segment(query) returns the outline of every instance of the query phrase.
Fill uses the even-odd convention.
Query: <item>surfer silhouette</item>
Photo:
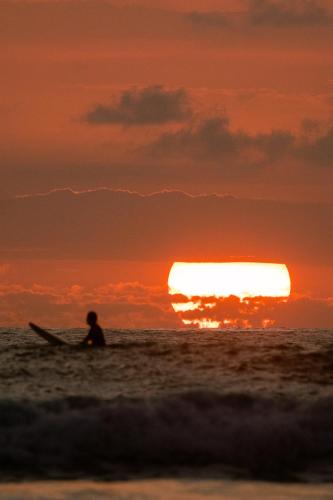
[[[106,345],[104,336],[102,328],[98,325],[97,320],[97,315],[95,311],[90,311],[87,315],[86,321],[90,328],[89,332],[83,341],[81,345],[95,347],[103,347]]]

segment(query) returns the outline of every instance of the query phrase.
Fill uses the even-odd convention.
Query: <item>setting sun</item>
[[[234,295],[240,298],[261,296],[270,297],[286,297],[290,295],[291,284],[288,270],[285,264],[235,262],[227,263],[191,263],[175,262],[170,271],[168,282],[170,294],[182,294],[188,297],[199,296],[206,296],[226,297]]]
[[[290,295],[291,283],[288,270],[286,264],[237,262],[225,263],[195,263],[175,262],[170,270],[168,282],[170,296],[179,296],[173,300],[172,306],[176,313],[182,314],[182,322],[187,325],[197,325],[202,328],[215,328],[222,325],[227,326],[239,325],[239,319],[227,317],[220,321],[211,317],[216,310],[217,303],[215,299],[226,299],[233,296],[238,298],[240,302],[257,298],[283,299]],[[270,324],[270,320],[265,318],[261,324]],[[254,311],[258,309],[257,303],[253,305]],[[200,318],[196,317],[196,313],[200,314]],[[242,325],[248,324],[243,320]],[[183,316],[186,312],[188,317]]]

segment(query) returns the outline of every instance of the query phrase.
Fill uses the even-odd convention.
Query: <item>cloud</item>
[[[209,12],[196,11],[185,14],[185,18],[190,21],[194,26],[199,27],[223,28],[228,27],[239,30],[248,25],[256,27],[272,27],[277,28],[330,26],[333,22],[333,15],[321,1],[315,0],[248,0],[246,10],[242,11],[235,9],[235,12],[207,11]]]
[[[0,293],[1,303],[0,320],[2,325],[11,326],[26,325],[28,319],[50,327],[84,327],[85,316],[87,311],[91,309],[98,311],[104,328],[182,328],[182,319],[192,323],[194,327],[202,320],[218,321],[221,326],[236,327],[253,327],[272,326],[292,328],[330,328],[333,323],[333,300],[308,297],[292,297],[287,301],[271,298],[258,297],[242,302],[236,297],[219,298],[213,297],[195,297],[191,299],[198,304],[196,309],[175,314],[171,306],[171,302],[184,303],[189,299],[180,295],[169,297],[165,287],[149,286],[138,283],[107,283],[99,286],[90,287],[73,284],[65,286],[48,286],[36,284],[31,286],[25,286],[18,284],[0,284]]]
[[[196,11],[185,14],[185,18],[190,21],[194,26],[199,27],[223,28],[228,27],[238,31],[242,30],[244,26],[261,27],[286,28],[329,26],[333,24],[333,15],[322,2],[315,0],[247,0],[247,8],[243,12],[237,9],[233,12],[210,11],[206,12],[200,11]]]
[[[178,313],[179,317],[186,321],[195,325],[199,325],[202,321],[217,322],[220,326],[241,327],[259,327],[272,326],[294,328],[330,328],[333,323],[333,300],[308,297],[293,297],[288,300],[265,297],[257,297],[242,301],[237,297],[232,296],[224,298],[208,297],[203,298],[197,297],[193,297],[190,301],[197,304],[196,308]],[[183,304],[185,299],[177,297],[172,302]]]
[[[228,15],[219,11],[204,12],[195,11],[185,14],[185,18],[191,21],[194,25],[201,26],[224,27],[229,26],[229,19]]]
[[[228,117],[215,117],[204,120],[175,132],[168,132],[164,134],[155,142],[147,150],[154,154],[169,155],[182,155],[199,159],[217,160],[224,159],[238,159],[248,166],[275,161],[285,156],[292,148],[295,139],[289,131],[278,130],[267,133],[251,135],[243,131],[231,131]]]
[[[243,197],[263,197],[267,199],[333,201],[330,185],[333,180],[333,121],[303,119],[300,130],[274,129],[255,133],[233,127],[227,116],[203,118],[197,115],[187,122],[164,128],[159,128],[131,127],[124,132],[106,127],[84,127],[87,139],[73,157],[71,148],[62,152],[50,150],[43,158],[34,159],[22,156],[24,149],[8,147],[8,155],[4,154],[4,159],[1,167],[2,183],[0,187],[0,197],[6,197],[10,194],[41,191],[70,186],[80,189],[105,186],[150,192],[170,188],[193,192],[230,192]],[[89,142],[89,133],[100,143]],[[109,137],[115,139],[111,146],[108,142]],[[19,157],[11,159],[13,154]]]
[[[305,166],[316,167],[321,166],[333,166],[333,127],[331,123],[325,131],[322,123],[312,120],[305,120],[302,124],[303,134],[297,135],[287,130],[275,130],[265,133],[260,133],[252,135],[242,130],[234,131],[230,128],[230,123],[228,117],[213,117],[189,125],[177,131],[164,133],[154,142],[144,149],[147,153],[157,156],[191,158],[196,161],[212,161],[219,165],[220,174],[225,176],[234,174],[248,177],[260,174],[277,162],[283,172],[285,167],[280,161],[298,162],[299,172],[300,177]]]
[[[173,313],[166,289],[159,287],[145,286],[139,283],[108,283],[102,286],[89,288],[73,284],[61,287],[37,285],[27,287],[17,284],[0,285],[1,308],[0,315],[1,324],[8,325],[26,325],[28,317],[39,323],[54,327],[79,326],[84,327],[84,321],[87,310],[94,309],[101,315],[101,320],[106,328],[115,327],[138,328],[175,328],[181,325],[180,321]]]
[[[302,160],[308,163],[319,166],[328,166],[333,168],[333,124],[328,130],[321,135],[317,136],[314,140],[305,140],[299,147],[296,152],[297,156],[298,154]]]
[[[129,125],[147,125],[162,124],[177,121],[183,121],[191,116],[191,109],[187,93],[184,89],[171,90],[167,90],[160,86],[151,86],[141,89],[132,89],[124,91],[120,97],[119,101],[112,105],[99,104],[85,115],[84,121],[92,125],[118,124]]]
[[[305,26],[330,25],[333,21],[333,16],[327,9],[318,2],[314,0],[293,0],[292,2],[288,0],[249,0],[248,16],[250,21],[253,25],[260,26],[286,27],[299,26]]]
[[[105,189],[79,193],[75,193],[69,190],[52,192],[42,196],[31,196],[3,201],[0,213],[0,224],[2,231],[0,250],[2,257],[9,259],[26,257],[43,258],[66,258],[75,260],[85,258],[115,260],[160,261],[205,260],[218,261],[237,256],[247,257],[251,260],[266,260],[291,263],[333,264],[333,204],[295,203],[240,199],[229,196],[206,195],[192,196],[179,192],[160,192],[145,196],[135,193]]]

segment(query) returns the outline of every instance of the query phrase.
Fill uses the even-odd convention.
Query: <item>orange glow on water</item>
[[[286,264],[242,262],[220,263],[197,263],[175,262],[171,268],[168,281],[170,295],[182,295],[189,301],[174,301],[172,305],[176,313],[192,312],[200,308],[200,297],[209,297],[224,298],[232,296],[236,296],[242,301],[247,298],[259,297],[282,298],[290,296],[291,287],[290,276]],[[183,323],[196,325],[205,328],[232,325],[232,320],[225,319],[219,322],[209,318],[209,310],[215,306],[207,302],[204,307],[208,318],[200,319],[194,318],[190,320],[183,318]],[[265,323],[269,325],[269,318]]]

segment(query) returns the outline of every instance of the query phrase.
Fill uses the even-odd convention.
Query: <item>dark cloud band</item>
[[[60,191],[41,196],[33,196],[1,202],[0,219],[2,230],[0,253],[8,258],[29,256],[33,254],[35,258],[72,258],[113,259],[147,261],[212,261],[235,260],[235,256],[247,256],[251,260],[291,263],[333,265],[333,204],[287,203],[270,201],[238,199],[233,197],[212,195],[192,196],[179,192],[162,192],[147,196],[121,191],[112,191],[107,189],[76,194],[70,191]]]

